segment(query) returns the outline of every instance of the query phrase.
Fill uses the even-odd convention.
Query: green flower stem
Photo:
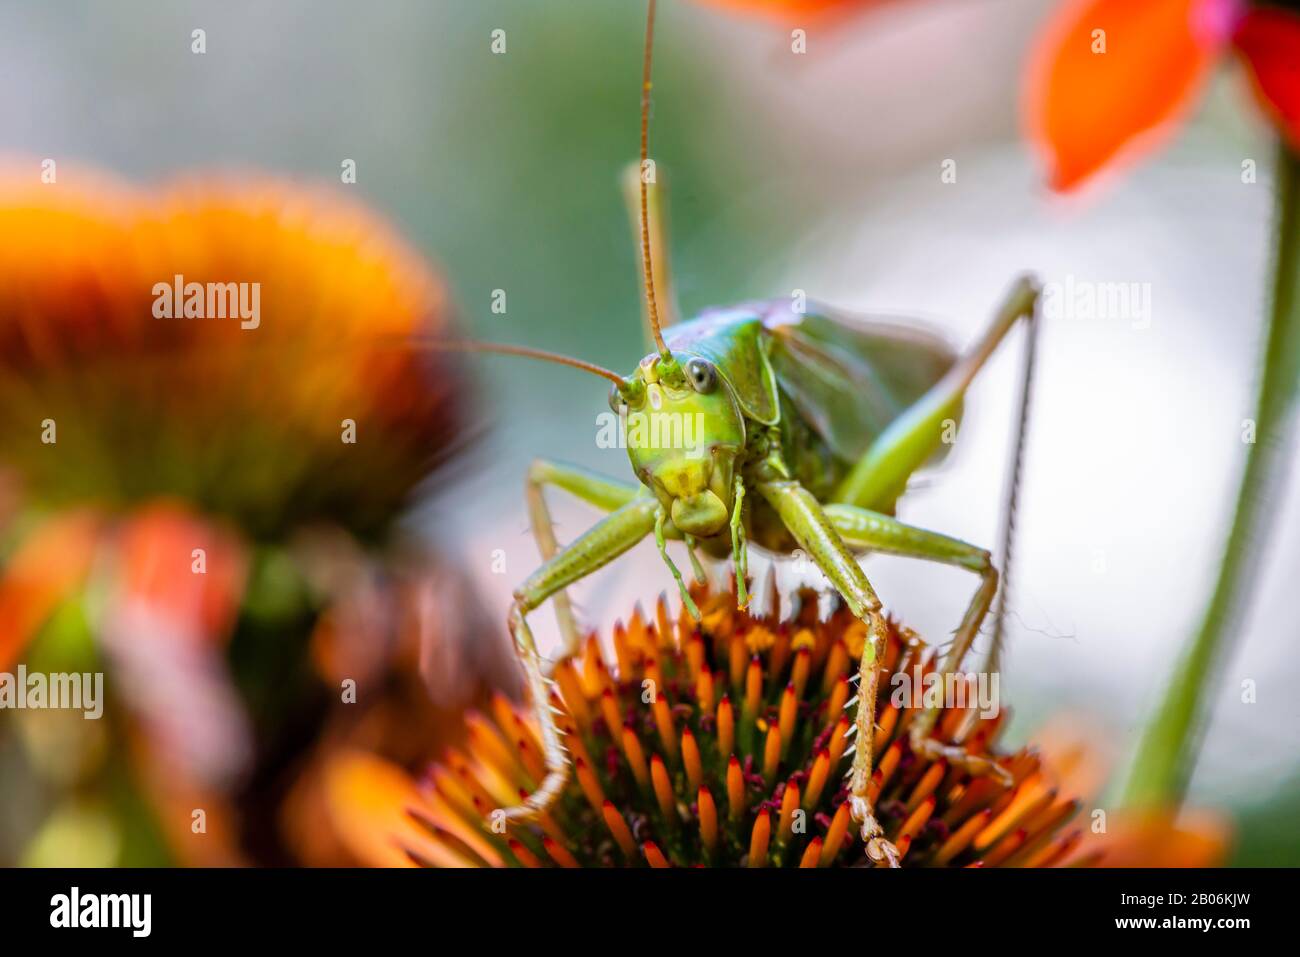
[[[1209,707],[1220,684],[1216,677],[1242,632],[1243,616],[1257,576],[1258,562],[1272,524],[1270,492],[1279,485],[1289,460],[1290,424],[1300,383],[1300,157],[1283,145],[1279,150],[1276,172],[1276,238],[1271,312],[1255,419],[1255,442],[1249,446],[1235,508],[1235,514],[1216,585],[1199,631],[1175,667],[1163,699],[1141,738],[1123,796],[1125,805],[1175,807],[1181,802],[1194,764]]]

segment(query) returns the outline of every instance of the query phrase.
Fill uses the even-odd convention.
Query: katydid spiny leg
[[[1023,345],[1023,356],[1014,436],[1004,492],[999,555],[1002,577],[993,614],[992,634],[986,668],[992,674],[1000,671],[1006,619],[1012,595],[1015,545],[1019,502],[1026,450],[1037,346],[1041,323],[1036,309],[1030,313]]]
[[[530,702],[542,739],[546,773],[544,779],[523,803],[504,812],[508,820],[530,819],[551,805],[567,781],[569,765],[558,725],[549,703],[550,682],[543,673],[540,657],[526,616],[549,598],[618,557],[646,537],[654,527],[659,504],[653,498],[636,498],[603,519],[568,546],[558,551],[538,569],[516,590],[508,618],[510,632],[525,673]]]
[[[957,360],[948,373],[911,407],[903,412],[868,448],[836,490],[831,500],[844,508],[891,509],[912,474],[924,464],[939,446],[945,420],[955,414],[969,385],[1017,321],[1034,318],[1040,293],[1037,282],[1024,276],[1015,283],[987,329],[970,350]],[[896,524],[887,527],[882,520],[889,518],[877,511],[865,513],[873,518],[862,523],[861,535],[874,530],[876,539],[891,539],[899,554],[914,554],[907,548],[919,548],[926,553],[917,556],[970,568],[981,576],[981,584],[969,606],[943,665],[945,675],[960,666],[995,596],[999,577],[986,552],[946,537]],[[929,709],[910,731],[912,745],[926,754],[944,756],[974,771],[970,758],[960,758],[960,750],[929,739],[938,711]],[[891,550],[887,541],[872,544],[866,541],[858,543],[881,550]],[[840,511],[841,524],[854,524],[850,512]],[[1005,781],[1005,772],[993,766],[986,770]]]
[[[548,485],[568,491],[576,497],[606,511],[612,511],[626,504],[636,496],[639,487],[605,478],[580,468],[538,458],[531,465],[527,474],[526,495],[532,531],[543,560],[548,562],[559,550],[549,509],[544,496],[544,488]],[[579,648],[580,638],[568,594],[562,589],[551,597],[563,643],[563,656],[571,655]]]
[[[867,625],[867,636],[860,659],[856,695],[845,705],[854,709],[854,721],[849,731],[854,740],[851,750],[853,761],[849,774],[850,810],[859,825],[868,856],[876,863],[899,867],[899,855],[893,844],[886,839],[876,817],[869,793],[875,732],[875,707],[880,661],[883,657],[887,633],[879,599],[865,574],[832,525],[816,498],[797,482],[790,480],[760,482],[758,490],[777,512],[786,528],[841,594],[852,613]]]
[[[745,494],[745,484],[742,476],[736,475],[734,483],[734,506],[730,521],[730,527],[732,538],[732,548],[738,608],[742,610],[748,608],[749,600],[746,578],[748,573],[747,560],[747,542],[743,522],[743,505]]]
[[[506,820],[526,820],[547,809],[559,795],[567,781],[569,764],[559,728],[549,702],[549,680],[542,673],[541,662],[532,633],[527,624],[524,609],[517,599],[510,609],[509,625],[525,674],[525,685],[541,735],[546,774],[538,786],[525,800],[523,804],[504,810]]]
[[[848,545],[873,551],[926,560],[967,569],[980,577],[980,583],[955,633],[950,647],[941,664],[941,674],[953,674],[960,668],[986,616],[998,586],[998,574],[987,551],[954,538],[908,525],[890,516],[844,504],[825,505],[826,516]],[[909,726],[909,742],[914,752],[931,759],[943,759],[972,775],[991,775],[1005,785],[1012,783],[1006,770],[986,758],[969,755],[964,748],[946,744],[930,736],[942,707],[939,703],[932,703],[913,719]]]
[[[668,553],[666,544],[665,525],[667,518],[667,511],[660,505],[656,511],[654,529],[656,545],[662,559],[667,566],[677,585],[684,606],[693,619],[700,620],[700,613],[686,586],[680,571]]]
[[[707,580],[707,576],[698,556],[697,551],[697,541],[693,536],[687,535],[682,535],[684,540],[697,584],[705,584]]]

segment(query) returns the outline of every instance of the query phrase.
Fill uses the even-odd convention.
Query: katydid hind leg
[[[878,597],[862,569],[835,529],[815,497],[794,480],[762,483],[757,490],[773,507],[790,533],[836,588],[853,614],[867,625],[867,637],[859,663],[856,694],[846,706],[854,709],[854,720],[849,732],[854,739],[851,749],[853,759],[849,775],[850,807],[870,857],[875,863],[898,867],[899,857],[896,847],[885,838],[875,814],[870,789],[875,731],[876,699],[880,661],[883,657],[887,632]]]
[[[554,523],[543,492],[547,486],[565,490],[580,499],[605,511],[612,511],[626,504],[636,496],[639,487],[603,477],[578,467],[539,458],[531,464],[527,475],[526,492],[531,528],[543,561],[550,561],[560,550],[554,532]],[[551,597],[563,643],[563,655],[571,655],[579,648],[580,636],[567,592],[561,589]]]
[[[902,412],[875,440],[852,467],[829,500],[887,512],[903,492],[911,476],[924,465],[940,446],[945,429],[945,422],[955,416],[967,389],[1011,329],[1018,321],[1033,314],[1038,300],[1038,286],[1031,278],[1023,277],[1015,283],[984,333],[941,379],[910,407]]]
[[[979,583],[940,666],[940,674],[954,674],[961,668],[987,615],[998,588],[999,576],[988,551],[954,538],[908,525],[891,516],[843,504],[832,504],[825,507],[826,514],[835,529],[848,544],[863,549],[930,561],[966,569],[979,577]],[[909,742],[913,750],[930,759],[943,759],[973,775],[991,775],[1006,785],[1011,782],[1004,769],[983,757],[968,754],[964,748],[930,737],[943,706],[933,703],[921,711],[909,724]]]
[[[568,586],[599,569],[640,542],[653,530],[658,503],[653,498],[635,498],[603,519],[568,546],[557,551],[516,590],[508,619],[511,636],[525,674],[531,707],[542,737],[546,774],[538,788],[521,805],[505,810],[506,819],[530,819],[553,803],[567,780],[569,764],[559,728],[549,703],[549,679],[544,675],[540,657],[526,616]]]
[[[1016,323],[1028,319],[1025,383],[1029,382],[1035,351],[1039,286],[1033,278],[1023,277],[1016,282],[985,332],[936,385],[893,422],[857,461],[831,499],[836,503],[865,510],[890,510],[912,474],[921,467],[939,445],[945,419],[954,414],[969,385]],[[963,620],[945,664],[945,673],[959,665],[974,639],[997,592],[997,574],[984,551],[965,546],[984,556],[982,568],[971,568],[981,574],[982,582]],[[1005,509],[1010,525],[1004,527],[1002,555],[1007,557],[1012,542],[1028,411],[1028,388],[1022,393],[1019,427]],[[1004,599],[999,600],[990,670],[997,665],[1006,604]],[[930,538],[922,547],[941,554],[918,554],[914,556],[960,564],[951,557],[940,557],[948,547]],[[924,726],[926,735],[935,718],[932,714]],[[868,513],[885,518],[876,511]]]
[[[1006,478],[1002,510],[1000,543],[998,553],[1002,571],[1002,580],[993,614],[992,634],[986,668],[991,673],[1000,673],[1005,631],[1005,621],[1013,591],[1014,553],[1019,505],[1031,407],[1033,381],[1041,319],[1036,310],[1029,315],[1023,346],[1022,365],[1013,441]]]
[[[546,810],[558,797],[567,780],[569,766],[567,752],[562,743],[562,735],[549,702],[549,682],[542,672],[541,662],[531,630],[527,624],[525,614],[517,602],[510,610],[509,623],[516,650],[525,674],[525,686],[541,736],[546,773],[539,785],[521,804],[503,811],[506,820],[527,820]]]

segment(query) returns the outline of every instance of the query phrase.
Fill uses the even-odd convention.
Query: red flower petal
[[[77,589],[89,572],[100,533],[100,520],[92,511],[73,510],[51,519],[37,528],[9,559],[0,577],[0,672],[9,671],[42,626],[60,603]]]
[[[1060,7],[1040,35],[1030,58],[1023,111],[1027,134],[1048,160],[1051,186],[1059,191],[1073,188],[1123,152],[1150,151],[1173,132],[1169,121],[1187,115],[1226,39],[1220,25],[1230,4],[1215,0],[1073,0]]]
[[[117,576],[98,635],[131,711],[148,734],[148,744],[165,764],[199,789],[226,788],[247,770],[253,749],[251,727],[220,650],[229,636],[244,592],[246,549],[232,534],[181,504],[155,502],[124,517],[117,545]]]
[[[120,600],[124,603],[136,602],[175,624],[177,636],[195,642],[222,643],[229,635],[243,594],[245,565],[244,546],[228,532],[180,504],[156,502],[137,510],[124,521],[118,551],[120,562]]]
[[[1293,150],[1300,150],[1300,15],[1274,8],[1257,8],[1247,14],[1240,23],[1233,39],[1236,46],[1246,60],[1256,92],[1266,112],[1270,115]]]

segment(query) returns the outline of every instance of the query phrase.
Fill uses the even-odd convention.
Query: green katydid
[[[548,700],[550,688],[526,617],[550,598],[555,608],[567,655],[578,649],[579,634],[565,590],[652,535],[689,611],[699,616],[665,542],[683,540],[699,575],[696,550],[733,563],[738,599],[744,605],[749,543],[779,557],[799,550],[818,566],[868,633],[858,670],[853,759],[849,775],[851,809],[873,861],[897,864],[897,852],[883,837],[869,798],[878,659],[885,636],[882,605],[856,558],[861,552],[882,552],[963,567],[978,576],[979,584],[940,667],[948,674],[959,669],[994,601],[1000,579],[987,550],[896,520],[894,507],[913,473],[946,451],[942,432],[959,415],[966,388],[1019,319],[1033,320],[1038,293],[1032,280],[1019,279],[975,346],[959,356],[939,339],[900,324],[862,322],[824,310],[797,311],[784,299],[708,311],[693,320],[665,327],[660,321],[661,304],[670,293],[662,225],[649,189],[648,117],[654,0],[649,0],[641,109],[641,162],[631,195],[641,250],[644,310],[656,349],[627,377],[578,360],[517,347],[470,344],[465,346],[563,362],[609,379],[611,406],[626,413],[628,453],[637,482],[621,482],[556,462],[537,459],[527,473],[528,510],[544,563],[516,589],[508,620],[544,745],[547,774],[537,790],[504,816],[524,820],[548,808],[567,780],[568,760]],[[543,491],[546,487],[561,489],[609,514],[566,547],[558,547]],[[989,774],[1006,783],[1006,771],[932,736],[937,707],[910,724],[910,745],[915,751],[946,758],[970,774]],[[1013,512],[1027,409],[1027,390],[1021,405],[1009,509]],[[696,429],[646,428],[655,419],[696,424]],[[1031,322],[1025,388],[1033,361]],[[663,441],[664,434],[688,437],[688,441]],[[993,654],[1000,637],[1000,605]]]

